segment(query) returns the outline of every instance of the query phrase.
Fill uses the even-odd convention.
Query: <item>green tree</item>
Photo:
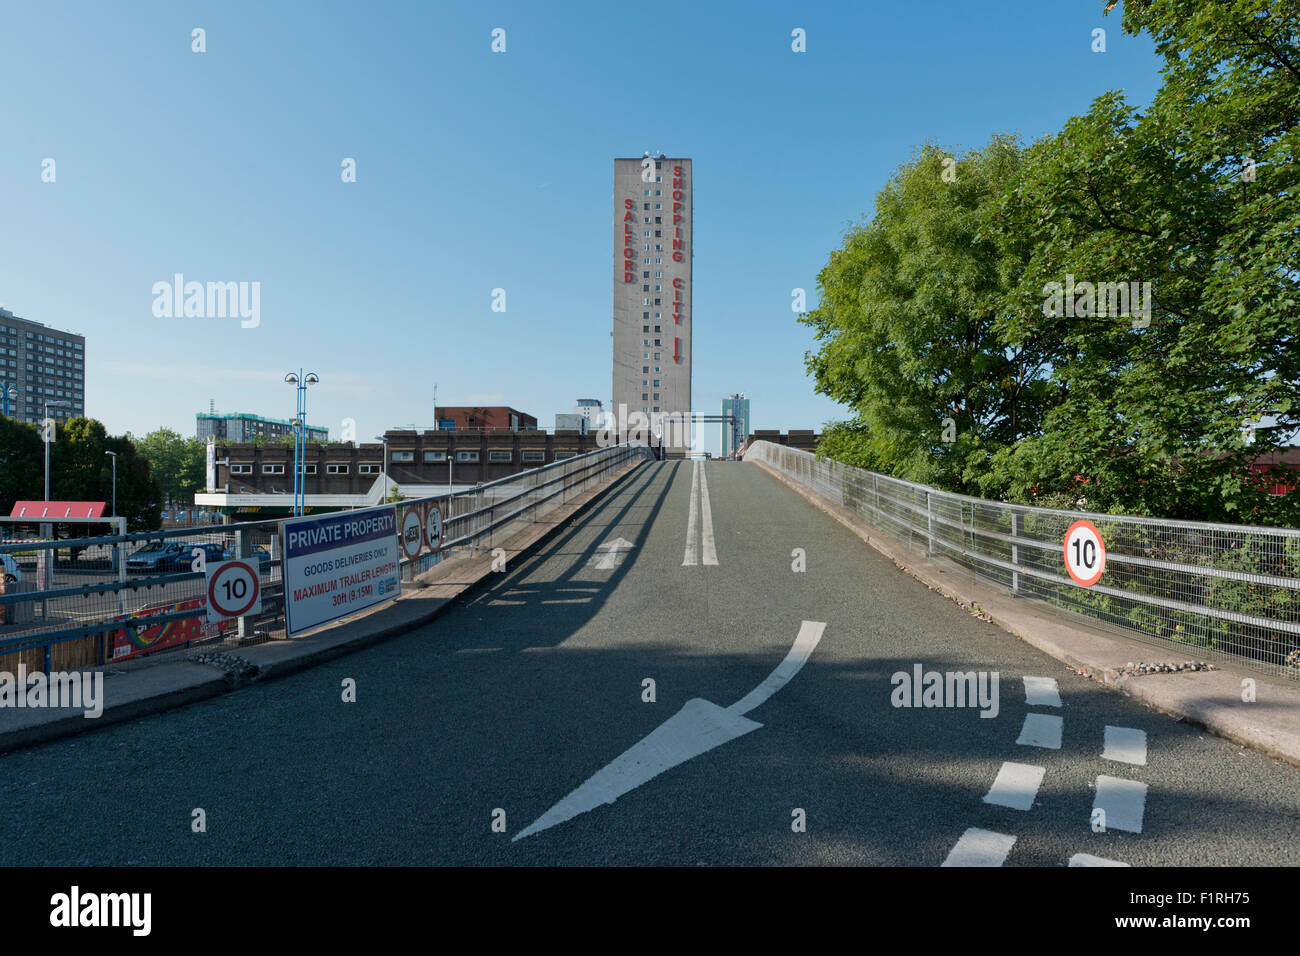
[[[40,430],[36,425],[24,423],[6,416],[0,416],[0,514],[9,515],[15,502],[19,500],[40,500],[43,496],[43,448]]]
[[[984,149],[956,158],[936,146],[925,147],[897,172],[877,198],[874,219],[851,229],[818,277],[820,305],[799,320],[815,328],[820,350],[806,357],[818,391],[854,408],[857,418],[830,428],[821,452],[909,479],[960,488],[984,470],[990,454],[1039,429],[1046,402],[1043,359],[1048,346],[1034,334],[1009,347],[998,333],[1009,291],[1023,266],[1023,249],[988,230],[991,215],[1020,164],[1020,148],[1008,137],[995,137]]]
[[[204,444],[196,438],[185,438],[171,429],[159,428],[136,441],[138,453],[149,462],[153,475],[158,479],[165,499],[169,505],[179,501],[192,506],[194,494],[203,491],[206,486],[206,456]]]
[[[109,437],[101,421],[85,418],[73,418],[56,429],[56,439],[51,448],[51,498],[59,500],[98,500],[111,503],[113,491],[113,460],[105,451],[118,452],[116,471],[116,496],[117,514],[127,518],[128,529],[132,531],[153,530],[160,526],[162,490],[158,480],[152,475],[148,461],[138,455],[134,443],[127,436]]]

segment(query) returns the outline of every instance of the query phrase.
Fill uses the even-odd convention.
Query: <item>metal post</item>
[[[927,525],[927,556],[933,556],[937,553],[934,544],[934,513],[933,508],[932,493],[927,490],[926,495]]]
[[[1012,509],[1012,538],[1018,538],[1022,536],[1023,526],[1023,513]],[[1012,574],[1012,592],[1015,596],[1020,590],[1020,572],[1016,569]],[[1018,544],[1013,542],[1011,549],[1011,563],[1018,568],[1019,564],[1019,551]]]
[[[127,542],[123,540],[116,543],[114,551],[118,583],[119,614],[123,615],[127,614],[126,603],[127,568],[126,559]],[[118,517],[116,521],[116,533],[124,538],[127,532],[127,523],[125,517]]]
[[[236,531],[236,542],[235,557],[241,560],[245,557],[245,541],[243,528]],[[246,633],[246,618],[242,616],[238,618],[237,631],[239,642],[242,646]]]

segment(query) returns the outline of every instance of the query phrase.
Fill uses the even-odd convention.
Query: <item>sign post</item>
[[[1106,557],[1106,549],[1100,533],[1093,523],[1084,519],[1073,523],[1067,531],[1064,543],[1064,557],[1067,571],[1076,584],[1086,588],[1094,586],[1105,571]]]

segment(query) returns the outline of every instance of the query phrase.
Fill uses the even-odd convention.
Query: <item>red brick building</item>
[[[460,431],[474,430],[493,431],[512,431],[535,430],[537,426],[537,420],[534,416],[506,406],[444,406],[435,408],[438,429]]]

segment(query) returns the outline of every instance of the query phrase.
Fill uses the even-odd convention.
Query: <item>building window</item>
[[[270,475],[284,475],[284,464],[262,464],[262,473]]]
[[[521,453],[522,461],[527,462],[541,462],[545,461],[545,452],[541,450],[523,450]]]
[[[649,210],[650,206],[651,205],[647,202],[643,203],[643,207],[645,210]]]
[[[649,366],[643,366],[643,374],[648,374],[649,370]]]
[[[230,467],[230,474],[252,474],[252,464],[234,464],[232,463]]]
[[[313,463],[309,464],[304,464],[303,467],[305,475],[317,475],[317,465]]]
[[[327,464],[327,475],[344,475],[349,473],[349,464]]]
[[[511,462],[513,459],[513,453],[509,450],[489,450],[489,462]]]
[[[366,475],[373,475],[381,473],[381,466],[377,464],[368,464],[364,463],[359,465],[359,474]]]
[[[479,453],[477,450],[467,451],[458,451],[456,454],[456,461],[461,462],[479,462]]]
[[[642,400],[644,401],[648,401],[649,399],[648,394],[646,393],[642,393]]]
[[[408,450],[396,450],[391,452],[390,456],[390,460],[394,462],[414,462],[414,451]]]
[[[425,451],[423,454],[423,460],[427,463],[442,462],[446,460],[447,456],[447,451]]]

